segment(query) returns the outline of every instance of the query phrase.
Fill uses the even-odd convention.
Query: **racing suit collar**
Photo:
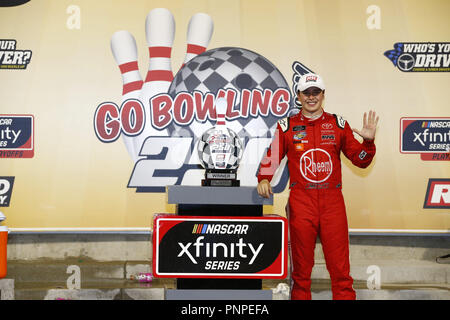
[[[301,121],[302,120],[310,122],[314,122],[320,119],[324,119],[325,115],[323,108],[321,108],[321,113],[319,115],[311,117],[304,115],[303,112],[300,112]]]

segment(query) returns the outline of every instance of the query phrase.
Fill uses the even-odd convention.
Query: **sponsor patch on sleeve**
[[[289,118],[287,117],[282,119],[281,119],[277,122],[279,123],[282,130],[284,132],[288,131],[289,127]]]
[[[359,155],[359,159],[363,160],[366,156],[368,154],[363,150],[362,150]]]
[[[338,115],[335,114],[336,122],[339,128],[344,129],[345,127],[346,121],[342,116]]]

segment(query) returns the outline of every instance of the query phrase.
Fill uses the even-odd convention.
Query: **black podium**
[[[167,186],[168,203],[177,205],[176,213],[181,216],[218,216],[263,217],[263,205],[273,205],[273,196],[269,199],[263,198],[258,195],[255,187],[216,187],[194,186]],[[177,289],[203,289],[201,290],[216,289],[262,290],[262,279],[239,279],[177,278]]]

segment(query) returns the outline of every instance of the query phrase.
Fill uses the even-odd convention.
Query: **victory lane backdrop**
[[[448,16],[450,2],[443,0],[422,1],[296,0],[274,1],[234,0],[225,2],[204,0],[184,1],[125,1],[69,1],[33,0],[14,7],[0,7],[1,47],[0,90],[2,116],[31,115],[34,121],[34,154],[28,158],[0,158],[1,175],[15,178],[9,207],[2,207],[11,230],[149,230],[154,212],[175,213],[175,207],[166,203],[166,194],[159,192],[139,192],[127,186],[135,166],[121,138],[111,143],[103,143],[97,137],[92,125],[97,105],[109,101],[121,106],[122,92],[121,75],[110,49],[110,39],[116,31],[127,30],[136,38],[138,68],[144,79],[148,64],[148,50],[145,38],[145,21],[147,13],[154,8],[166,8],[173,14],[176,28],[171,57],[171,67],[175,76],[183,63],[186,52],[186,35],[189,18],[202,11],[212,17],[214,30],[206,50],[228,47],[242,48],[262,55],[279,70],[291,88],[292,63],[297,60],[322,76],[327,83],[325,110],[343,116],[353,127],[361,128],[363,112],[374,109],[381,117],[376,138],[377,154],[372,165],[365,171],[352,167],[348,160],[343,160],[343,188],[351,231],[412,232],[448,232],[450,225],[448,208],[423,208],[429,179],[448,179],[450,175],[449,161],[424,161],[419,154],[405,154],[400,151],[400,118],[449,118],[445,93],[450,83],[449,74],[445,71],[446,51],[439,52],[440,44],[449,43]],[[275,194],[274,206],[265,208],[265,214],[274,213],[283,215],[289,191],[285,188]],[[396,59],[407,65],[410,57],[402,54],[410,54],[418,64],[440,63],[409,72],[403,70],[391,59]],[[435,43],[435,51],[428,53],[403,51],[414,50],[416,44]],[[431,59],[419,55],[437,55]]]

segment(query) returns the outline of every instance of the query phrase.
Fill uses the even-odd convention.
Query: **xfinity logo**
[[[194,264],[198,264],[196,258],[202,257],[201,256],[204,251],[204,257],[209,258],[215,258],[219,257],[224,258],[233,258],[237,257],[246,258],[251,255],[251,261],[247,264],[252,265],[264,245],[263,243],[256,248],[250,243],[244,243],[243,238],[239,238],[238,243],[224,243],[220,242],[206,243],[202,241],[206,238],[200,235],[194,243],[190,242],[184,244],[180,242],[178,244],[181,249],[177,257],[181,257],[185,254]],[[189,250],[193,245],[193,253]],[[203,246],[205,250],[200,250]]]
[[[436,132],[432,133],[428,130],[430,129],[426,129],[422,132],[414,132],[414,138],[413,142],[418,142],[423,146],[425,146],[425,142],[450,142],[450,131],[441,133],[442,132]]]
[[[450,118],[446,118],[400,118],[401,148],[401,153],[447,153],[450,148]]]
[[[0,115],[0,158],[30,158],[34,156],[34,117],[31,115]]]
[[[7,141],[11,141],[13,145],[14,144],[15,144],[21,132],[21,130],[14,130],[7,126],[5,128],[5,129],[0,130],[0,135],[1,145],[7,146]],[[12,119],[0,119],[0,125],[10,125],[12,123]]]

